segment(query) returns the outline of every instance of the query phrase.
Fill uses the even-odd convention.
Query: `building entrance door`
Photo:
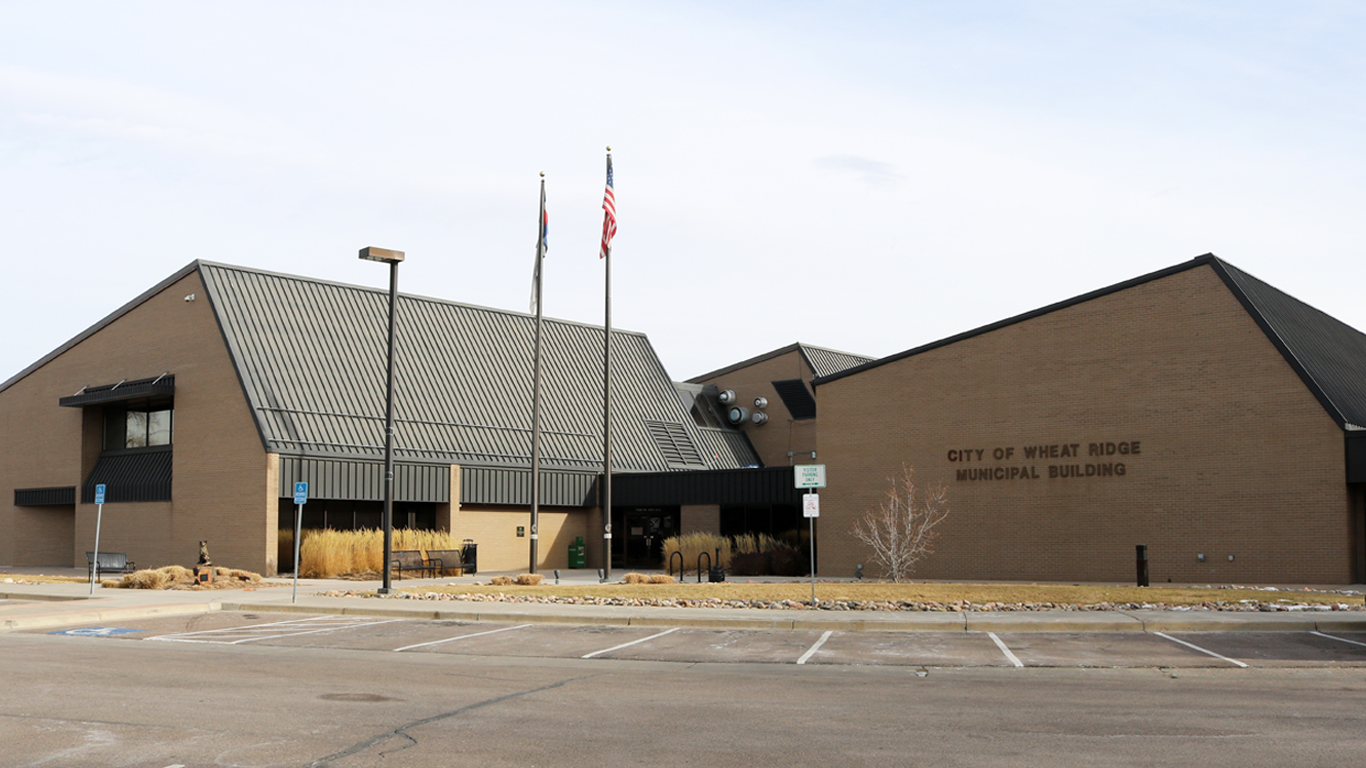
[[[663,567],[663,540],[677,533],[677,512],[656,508],[638,508],[626,511],[624,515],[624,550],[623,566],[658,569]]]

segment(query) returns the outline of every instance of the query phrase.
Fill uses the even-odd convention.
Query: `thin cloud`
[[[818,168],[852,175],[859,181],[870,187],[886,187],[900,183],[905,178],[893,164],[867,157],[848,155],[833,155],[814,159],[812,163]]]

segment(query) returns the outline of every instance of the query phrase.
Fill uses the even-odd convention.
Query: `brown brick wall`
[[[28,511],[13,507],[12,488],[82,484],[98,453],[99,427],[96,409],[60,408],[58,399],[88,386],[173,373],[176,377],[172,502],[105,504],[100,549],[125,552],[140,565],[194,564],[199,539],[207,539],[214,563],[274,574],[277,491],[272,459],[266,456],[197,272],[190,273],[0,394],[0,488],[7,496],[0,505],[0,559],[18,565],[85,565],[84,553],[93,543],[96,506],[77,504],[73,526],[33,526]],[[194,292],[198,300],[185,303],[183,297]]]
[[[809,385],[813,375],[797,350],[789,352],[699,383],[716,385],[722,390],[731,389],[737,393],[737,403],[753,413],[755,397],[767,397],[768,405],[765,411],[771,419],[761,426],[748,421],[742,428],[754,446],[764,466],[785,466],[789,464],[788,451],[796,451],[795,463],[812,463],[810,452],[816,449],[816,419],[794,421],[770,382],[800,378]]]
[[[1152,582],[1242,582],[1347,583],[1351,577],[1351,544],[1342,432],[1209,266],[1201,266],[831,382],[820,388],[820,460],[828,466],[828,488],[822,493],[820,571],[842,576],[858,563],[872,563],[865,549],[849,533],[855,513],[874,505],[904,461],[914,466],[921,481],[945,480],[953,508],[934,553],[915,574],[927,578],[1129,581],[1134,578],[1135,544],[1148,544]],[[1048,466],[1095,465],[1124,463],[1124,476],[1050,478]],[[958,480],[957,470],[1029,467],[1040,479]],[[1028,459],[1025,446],[1078,444],[1081,456]],[[1139,442],[1139,455],[1088,456],[1088,443]],[[972,461],[951,461],[950,451],[972,450]],[[1013,450],[1009,458],[994,459],[995,450]]]
[[[529,508],[461,505],[459,510],[452,515],[452,535],[460,539],[473,539],[478,545],[479,571],[511,571],[526,572],[529,566],[530,518]],[[538,570],[566,569],[568,565],[568,546],[579,536],[585,537],[589,567],[599,567],[601,548],[600,516],[593,510],[557,508],[543,508],[539,511]],[[525,527],[526,537],[516,537],[517,526]]]

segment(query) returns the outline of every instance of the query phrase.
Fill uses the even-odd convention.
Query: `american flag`
[[[616,232],[616,219],[612,163],[610,153],[607,158],[607,168],[606,185],[603,206],[605,212],[602,235],[600,254],[600,258],[606,257],[610,251],[611,241]]]

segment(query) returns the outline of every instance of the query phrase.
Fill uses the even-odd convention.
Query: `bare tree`
[[[918,562],[933,552],[932,544],[938,535],[936,528],[949,514],[947,485],[940,482],[921,488],[915,483],[914,468],[903,463],[901,478],[889,478],[890,488],[876,507],[868,509],[855,523],[852,532],[855,537],[871,548],[873,561],[881,566],[883,575],[896,583],[908,578]]]

